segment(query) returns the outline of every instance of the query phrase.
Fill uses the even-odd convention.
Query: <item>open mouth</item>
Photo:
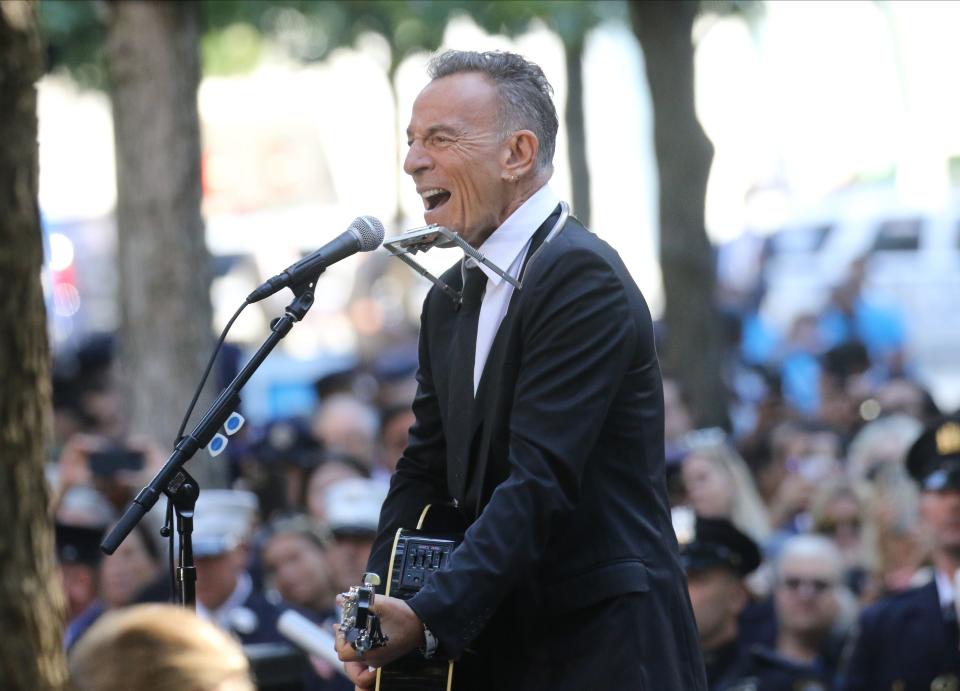
[[[451,193],[441,188],[432,188],[422,192],[421,195],[424,205],[425,211],[431,211],[435,210],[446,203],[451,198]]]

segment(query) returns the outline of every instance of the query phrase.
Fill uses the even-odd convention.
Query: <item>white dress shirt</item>
[[[944,607],[952,605],[955,599],[955,589],[953,579],[947,574],[936,569],[934,572],[940,605]]]
[[[957,594],[960,589],[960,568],[952,575],[943,572],[938,569],[935,572],[935,578],[940,604],[942,608],[949,606],[955,607],[960,617],[960,602],[958,602]]]
[[[555,209],[561,200],[546,183],[506,219],[480,247],[478,251],[514,279],[518,277],[533,236],[541,225]],[[498,330],[506,314],[514,290],[514,286],[483,264],[478,264],[469,258],[465,261],[468,267],[476,265],[485,273],[488,279],[479,314],[473,378],[475,395],[478,388],[486,361]]]

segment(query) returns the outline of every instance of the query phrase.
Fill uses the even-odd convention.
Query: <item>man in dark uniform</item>
[[[104,554],[98,549],[104,533],[103,527],[91,527],[80,525],[73,525],[56,522],[55,527],[56,549],[58,564],[67,604],[67,625],[65,633],[65,647],[69,649],[81,632],[85,631],[89,626],[102,612],[102,608],[97,601],[99,586],[99,566]]]
[[[760,565],[761,557],[756,543],[726,519],[697,517],[681,509],[674,511],[674,524],[680,545],[681,559],[687,572],[688,586],[706,666],[708,686],[713,691],[723,688],[738,676],[744,660],[744,652],[739,637],[739,616],[750,599],[743,579]]]
[[[957,691],[960,687],[960,654],[957,618],[957,599],[960,570],[960,416],[941,420],[926,430],[907,453],[907,469],[921,487],[920,509],[922,522],[932,540],[934,577],[928,584],[887,597],[866,610],[861,617],[855,645],[838,687],[846,691]]]
[[[739,618],[750,597],[743,580],[760,565],[761,558],[757,545],[728,520],[697,517],[692,532],[682,528],[683,518],[675,522],[681,545],[681,557],[687,569],[690,594],[699,631],[711,691],[822,691],[827,688],[822,674],[810,665],[795,662],[763,645],[746,646],[740,639]]]
[[[829,680],[825,679],[820,671],[808,665],[794,662],[780,655],[776,651],[761,645],[750,647],[738,670],[739,676],[728,684],[722,687],[722,691],[826,691],[831,688]]]
[[[778,553],[774,599],[778,632],[774,643],[768,645],[752,644],[736,679],[726,691],[822,691],[828,688],[835,673],[834,662],[842,642],[843,627],[839,626],[840,606],[840,585],[843,569],[842,558],[832,543],[824,537],[812,535],[795,535],[785,542]]]
[[[204,490],[196,503],[193,539],[193,547],[197,570],[196,600],[197,614],[235,635],[243,644],[276,643],[285,641],[275,626],[282,609],[269,601],[256,587],[247,569],[249,558],[248,543],[257,511],[257,498],[252,493],[232,490]]]

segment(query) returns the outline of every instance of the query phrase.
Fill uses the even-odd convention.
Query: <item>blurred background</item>
[[[641,48],[625,3],[465,3],[435,2],[279,3],[225,2],[200,3],[199,34],[203,70],[197,97],[201,136],[203,235],[211,266],[212,329],[218,332],[249,290],[290,262],[340,233],[357,214],[376,215],[393,235],[421,224],[421,203],[401,169],[405,126],[413,98],[426,81],[425,64],[435,47],[517,50],[542,65],[553,85],[562,121],[553,183],[592,229],[619,250],[659,318],[667,301],[661,277],[658,180],[651,97]],[[960,404],[960,370],[950,356],[960,336],[952,320],[942,319],[960,285],[960,221],[956,188],[960,174],[960,98],[949,81],[960,50],[949,37],[960,11],[954,3],[706,3],[701,4],[693,26],[695,111],[714,149],[704,199],[705,230],[713,249],[717,280],[715,302],[748,327],[742,349],[760,365],[779,357],[800,317],[822,311],[855,262],[862,261],[862,292],[891,322],[876,328],[903,350],[904,366],[948,409]],[[40,198],[47,249],[47,292],[56,354],[67,358],[94,334],[115,333],[121,322],[116,261],[117,164],[105,50],[107,27],[95,2],[41,2],[41,17],[50,44],[51,72],[39,82]],[[392,346],[409,348],[427,284],[379,251],[380,256],[359,255],[332,267],[321,283],[315,308],[253,380],[244,410],[255,421],[309,412],[314,403],[309,379],[350,361],[366,361]],[[228,337],[241,351],[259,343],[285,303],[280,295],[246,312]],[[434,270],[449,264],[452,258],[431,253],[424,260]]]
[[[165,457],[216,338],[252,288],[342,232],[359,214],[379,217],[391,237],[422,224],[422,203],[402,169],[407,121],[431,56],[444,48],[517,51],[542,66],[555,91],[560,127],[552,185],[590,229],[618,250],[652,307],[666,383],[668,460],[673,503],[707,513],[689,458],[706,443],[717,443],[737,456],[735,477],[751,485],[759,514],[739,525],[773,558],[785,536],[812,531],[817,489],[828,480],[843,484],[871,532],[871,548],[848,550],[851,591],[863,604],[906,585],[930,557],[916,531],[916,493],[902,468],[903,454],[924,424],[960,407],[960,330],[956,319],[960,272],[960,93],[953,85],[960,58],[960,2],[635,2],[301,1],[204,0],[194,3],[41,1],[38,6],[47,70],[38,83],[39,198],[45,256],[43,282],[53,356],[54,434],[46,458],[59,522],[102,529]],[[404,444],[411,417],[420,304],[431,285],[381,249],[336,263],[319,279],[315,305],[247,384],[241,408],[247,423],[217,462],[199,459],[190,466],[205,487],[226,487],[255,496],[251,517],[237,518],[254,584],[324,616],[330,595],[357,578],[383,489]],[[275,534],[305,535],[270,523],[302,514],[318,522],[324,578],[308,596],[290,591],[266,551]],[[285,290],[245,310],[230,331],[198,411],[230,380],[263,340],[291,296]],[[421,259],[436,274],[457,260],[455,252],[434,250]],[[91,455],[130,449],[143,458],[126,467],[116,454],[97,471]],[[93,585],[71,607],[77,616],[98,596]],[[161,572],[154,553],[151,567],[131,593]],[[769,596],[772,582],[757,579],[755,596]]]

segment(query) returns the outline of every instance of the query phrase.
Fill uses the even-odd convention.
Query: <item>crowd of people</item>
[[[315,383],[319,404],[311,419],[276,419],[261,428],[246,427],[232,439],[225,456],[230,468],[230,488],[203,490],[196,504],[192,543],[197,572],[196,613],[244,646],[260,689],[353,689],[331,663],[299,654],[278,630],[278,618],[290,608],[331,633],[336,595],[359,583],[366,566],[393,465],[400,456],[412,415],[414,360],[408,358],[400,370],[381,380],[373,398],[357,392],[370,392],[370,375],[359,370],[332,373]],[[166,456],[155,444],[121,436],[125,425],[116,381],[113,339],[96,337],[58,365],[55,378],[55,443],[48,468],[59,559],[68,611],[65,644],[69,652],[91,649],[80,644],[104,622],[118,622],[112,615],[144,603],[170,602],[174,591],[169,572],[166,543],[160,536],[163,502],[136,527],[111,556],[103,555],[98,545],[136,492],[150,480]],[[152,611],[161,618],[170,613],[161,609]]]
[[[854,263],[821,311],[800,315],[781,333],[760,317],[758,294],[725,298],[730,338],[725,373],[731,400],[732,431],[695,429],[680,386],[666,374],[665,387],[668,479],[675,522],[711,689],[836,689],[848,691],[960,688],[954,581],[960,562],[960,416],[940,409],[913,373],[903,315],[894,307],[873,302],[864,288],[869,266],[865,258]]]
[[[912,377],[903,345],[887,336],[880,347],[857,319],[857,296],[832,303],[823,314],[806,316],[761,358],[744,338],[729,354],[728,381],[736,424],[731,429],[696,429],[679,383],[665,373],[667,483],[711,689],[957,689],[960,661],[956,640],[953,574],[960,559],[960,430]],[[328,662],[300,657],[270,684],[270,667],[256,651],[258,644],[288,644],[276,628],[279,615],[290,607],[327,628],[335,620],[334,597],[358,582],[365,570],[390,476],[406,442],[416,363],[411,359],[387,381],[361,369],[335,373],[315,383],[319,403],[309,419],[281,419],[245,432],[230,448],[231,489],[203,491],[196,507],[197,613],[244,645],[263,688],[339,689],[352,687]],[[165,456],[155,445],[121,437],[124,422],[115,377],[112,338],[94,338],[58,367],[55,384],[56,438],[49,465],[60,564],[68,607],[65,647],[79,651],[88,631],[139,603],[169,601],[172,592],[158,513],[150,514],[110,557],[99,552],[99,542],[138,488],[148,481]],[[786,383],[801,356],[805,361],[804,396],[792,395]],[[126,455],[143,458],[140,470],[115,459],[121,445]],[[927,620],[916,613],[939,603]],[[941,612],[954,628],[938,626]],[[913,626],[917,639],[903,638]]]
[[[778,336],[752,316],[737,318],[725,373],[731,392],[732,429],[696,429],[680,383],[665,372],[667,487],[711,689],[956,689],[960,683],[953,572],[960,563],[960,426],[938,410],[930,395],[912,377],[901,330],[889,313],[876,328],[878,310],[868,309],[860,291],[863,267],[856,267],[824,312],[799,318],[789,333]],[[318,405],[309,419],[277,419],[262,427],[246,429],[229,447],[230,489],[203,491],[196,507],[197,614],[243,645],[261,688],[351,689],[330,663],[298,655],[276,628],[279,615],[289,607],[327,628],[335,619],[335,596],[361,580],[376,531],[380,507],[412,420],[415,360],[410,358],[387,379],[371,377],[371,367],[339,372],[316,382]],[[98,543],[136,491],[147,482],[166,455],[150,443],[123,437],[124,420],[115,378],[112,338],[94,338],[58,367],[55,382],[56,437],[49,463],[59,560],[69,612],[65,645],[77,658],[74,673],[90,668],[83,652],[103,643],[96,631],[117,625],[121,611],[164,619],[169,611],[138,608],[137,604],[169,601],[172,593],[165,545],[159,538],[161,511],[150,515],[110,557],[99,552]],[[120,446],[127,457],[142,458],[141,469],[117,459]],[[916,613],[935,606],[927,620]]]

